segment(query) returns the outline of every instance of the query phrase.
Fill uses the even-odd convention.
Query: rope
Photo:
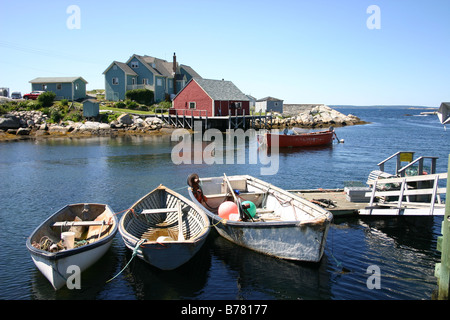
[[[144,241],[145,243],[145,239],[142,239],[138,241],[134,249],[133,250],[132,256],[128,262],[121,271],[112,278],[106,281],[106,283],[108,283],[113,280],[118,276],[125,270],[136,255],[139,247]]]

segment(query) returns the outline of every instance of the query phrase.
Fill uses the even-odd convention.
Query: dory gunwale
[[[37,232],[38,232],[43,228],[47,226],[51,227],[54,222],[58,222],[57,217],[63,213],[66,209],[72,206],[85,205],[85,203],[80,203],[76,204],[72,204],[64,206],[55,213],[49,217],[36,228],[27,239],[26,244],[27,247],[30,252],[37,255],[43,256],[49,260],[58,260],[67,257],[71,256],[76,255],[85,251],[91,250],[95,248],[103,245],[111,241],[114,237],[118,229],[118,222],[113,210],[107,205],[94,203],[89,203],[89,205],[94,206],[103,206],[112,213],[111,217],[113,221],[111,224],[103,224],[106,226],[113,226],[113,230],[109,231],[108,235],[100,238],[100,239],[84,245],[72,249],[68,249],[61,251],[55,252],[51,252],[40,249],[33,246],[31,241]]]

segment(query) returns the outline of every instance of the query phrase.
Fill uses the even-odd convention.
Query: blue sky
[[[103,72],[113,60],[125,62],[132,54],[149,55],[170,61],[175,51],[178,62],[192,66],[203,78],[231,80],[244,92],[258,98],[273,96],[289,103],[311,103],[369,105],[419,105],[438,107],[441,102],[450,100],[450,35],[450,0],[337,0],[293,1],[240,0],[102,1],[51,0],[29,1],[2,1],[0,15],[0,87],[9,87],[11,91],[29,92],[31,87],[29,80],[43,76],[81,76],[88,81],[88,89],[104,89]],[[80,29],[69,29],[66,23],[70,16],[66,11],[71,4],[80,7]],[[368,29],[366,22],[372,15],[366,9],[375,4],[380,10],[380,29]]]

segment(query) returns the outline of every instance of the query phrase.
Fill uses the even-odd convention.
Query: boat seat
[[[143,214],[147,214],[164,213],[176,212],[179,210],[176,208],[159,208],[157,209],[145,209],[140,213]]]
[[[82,226],[95,226],[110,225],[113,223],[108,223],[104,221],[59,221],[61,222],[56,222],[51,225],[53,227],[63,227]]]

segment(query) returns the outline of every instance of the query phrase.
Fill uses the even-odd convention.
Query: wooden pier
[[[184,128],[193,130],[195,122],[201,122],[203,129],[215,128],[223,131],[240,128],[244,129],[271,129],[272,125],[272,117],[271,113],[268,115],[262,113],[246,115],[244,110],[243,114],[239,115],[236,110],[234,115],[222,116],[208,116],[208,111],[204,110],[187,110],[183,109],[181,114],[175,110],[170,109],[168,113],[166,109],[157,109],[155,112],[155,116],[167,124],[179,128]]]
[[[420,216],[445,215],[445,206],[441,200],[447,189],[439,186],[440,182],[447,179],[447,173],[435,173],[437,157],[421,157],[413,159],[414,152],[398,152],[377,164],[380,170],[374,170],[369,175],[365,186],[354,187],[350,186],[342,189],[292,190],[288,191],[296,193],[310,201],[324,207],[336,216],[351,215],[371,215],[375,216],[412,215]],[[392,159],[396,160],[395,173],[391,174],[384,171],[386,162]],[[428,173],[424,171],[424,162],[427,158],[432,162]],[[414,175],[406,175],[408,169],[412,169],[413,165],[417,165]],[[407,161],[406,165],[402,167],[402,162]]]

